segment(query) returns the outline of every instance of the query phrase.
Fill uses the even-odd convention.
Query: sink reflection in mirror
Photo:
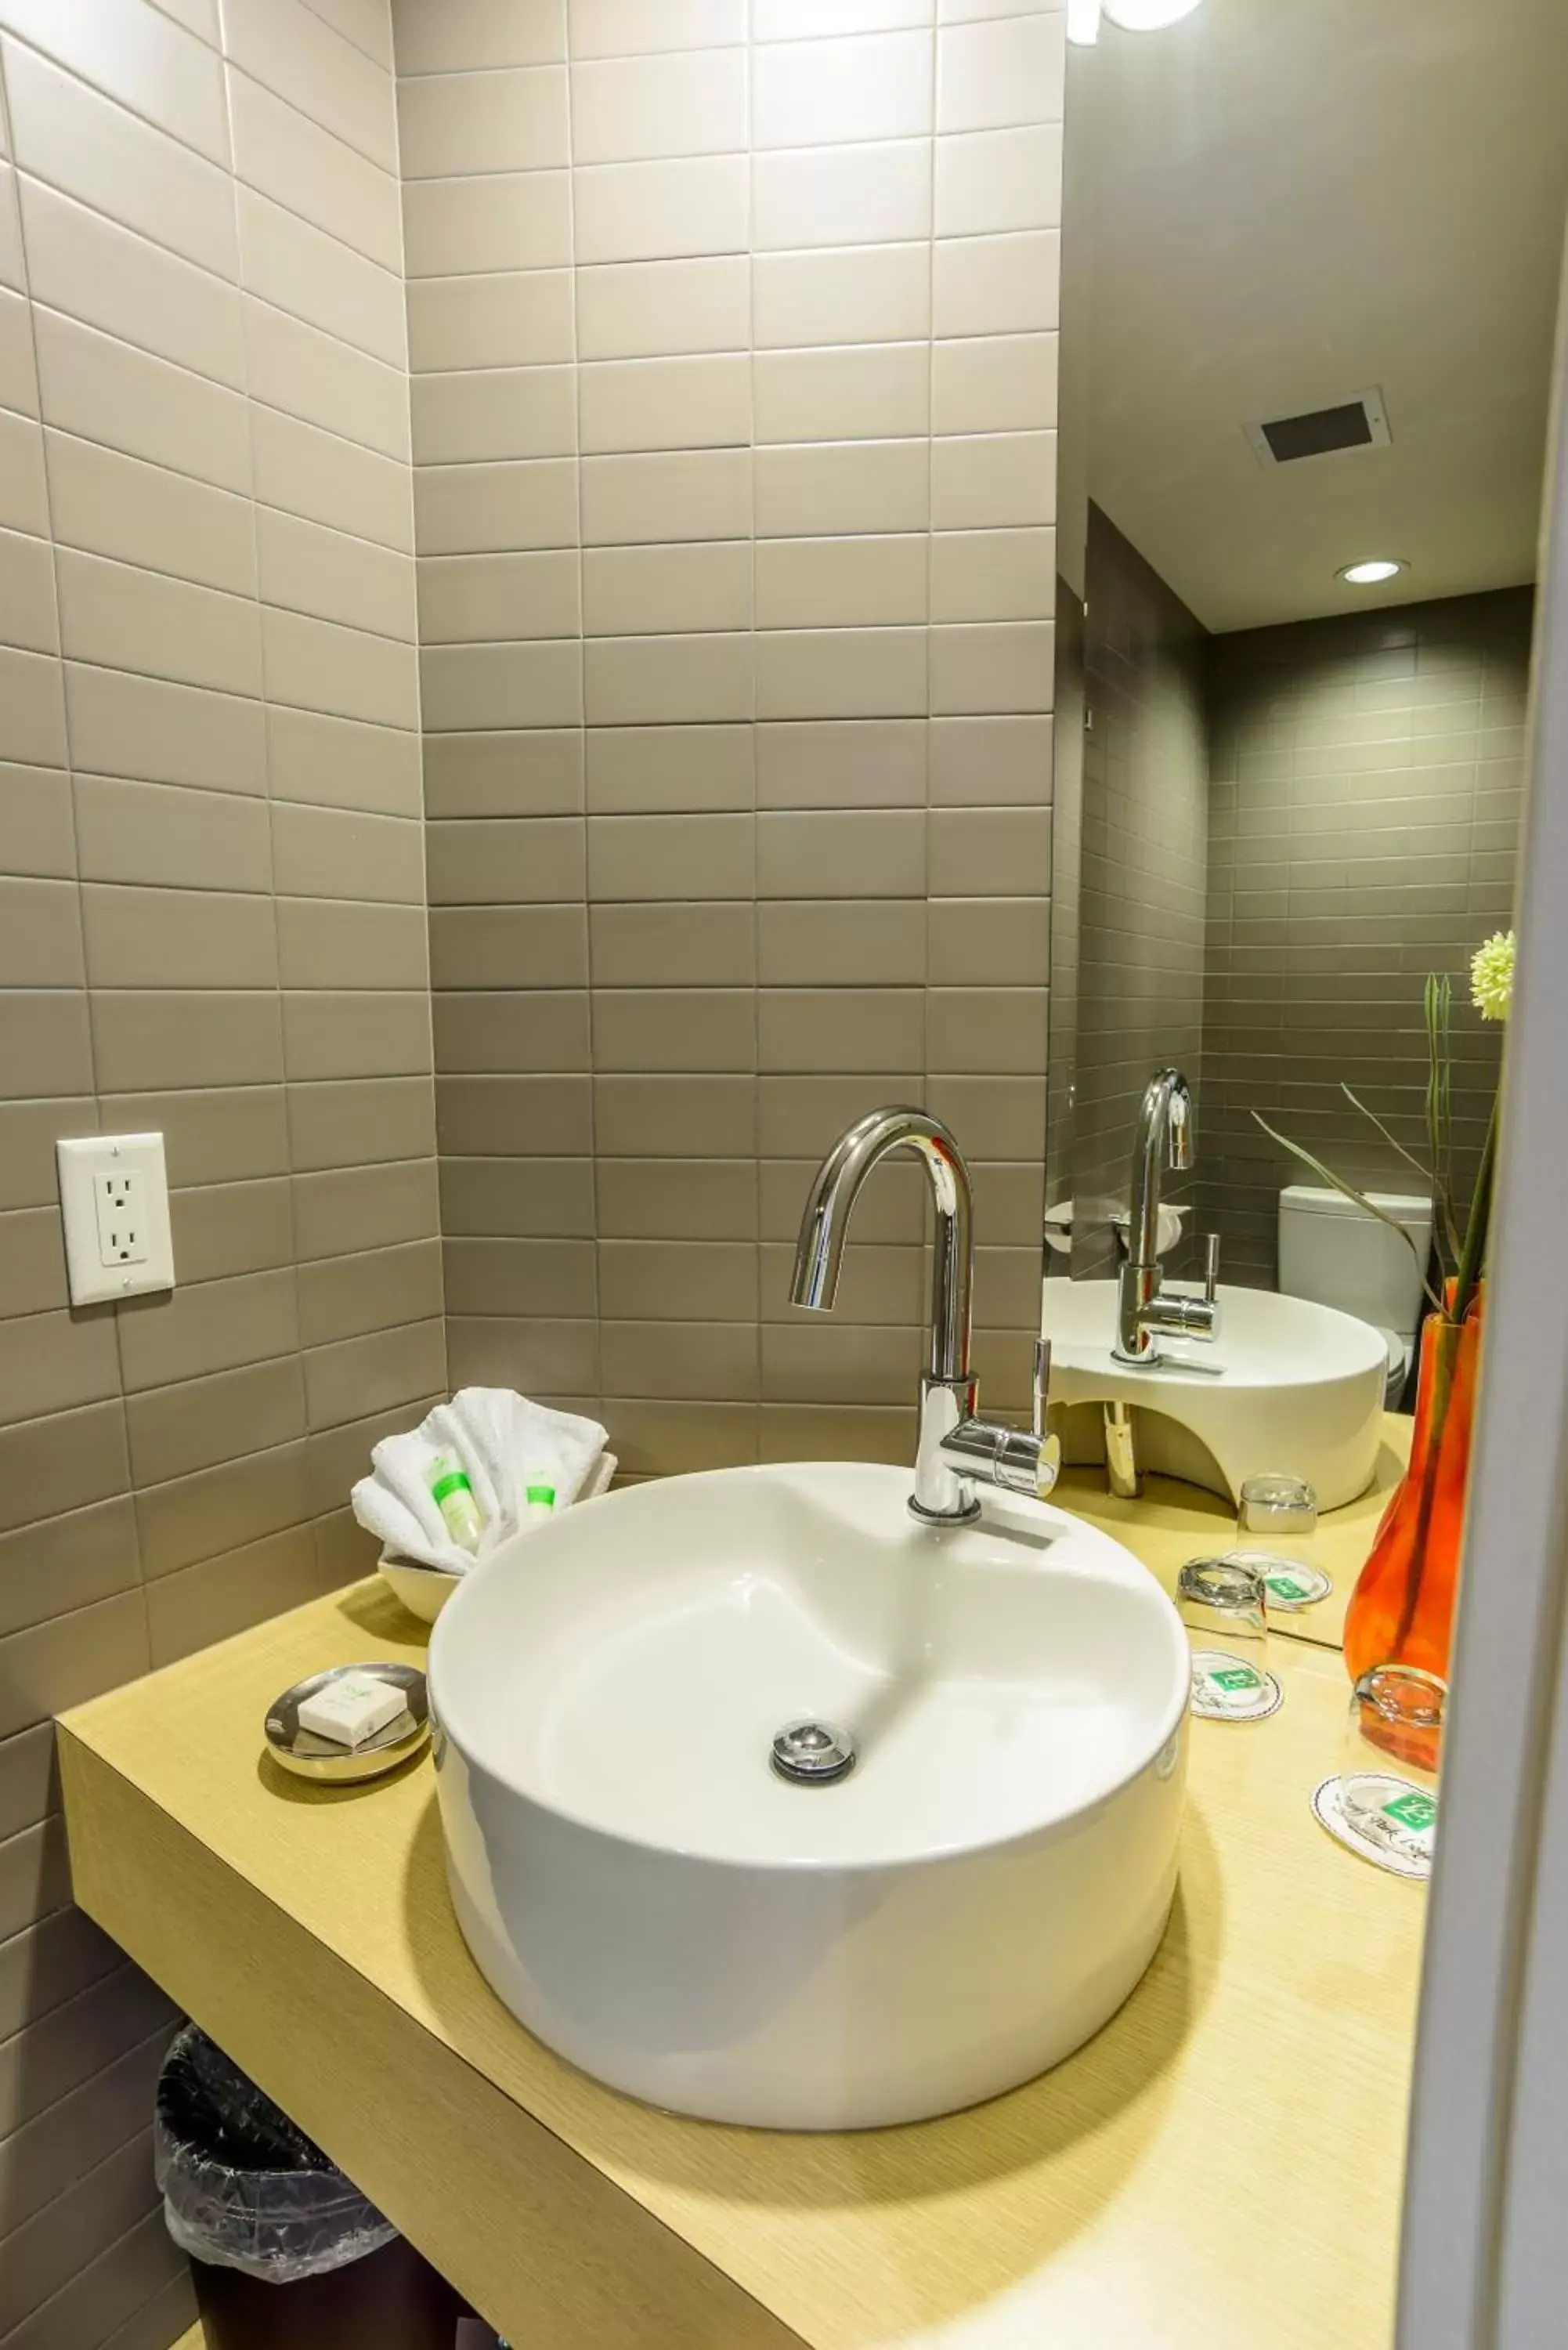
[[[1369,1324],[1306,1300],[1253,1289],[1220,1287],[1220,1335],[1209,1346],[1166,1342],[1158,1364],[1147,1369],[1126,1366],[1115,1356],[1118,1284],[1106,1281],[1046,1283],[1045,1324],[1053,1352],[1052,1420],[1068,1464],[1095,1463],[1106,1459],[1105,1406],[1119,1403],[1131,1409],[1137,1469],[1180,1478],[1237,1502],[1244,1478],[1267,1469],[1291,1473],[1313,1485],[1325,1512],[1355,1499],[1373,1481],[1382,1437],[1386,1373],[1385,1340]]]

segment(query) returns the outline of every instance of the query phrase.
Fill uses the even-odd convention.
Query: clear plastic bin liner
[[[187,2025],[171,2045],[159,2083],[154,2120],[155,2174],[173,2241],[197,2261],[234,2269],[260,2281],[284,2284],[325,2273],[375,2252],[398,2232],[326,2157],[199,2029]]]

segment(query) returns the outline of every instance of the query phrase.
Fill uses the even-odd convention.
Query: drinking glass
[[[1418,1668],[1389,1661],[1363,1672],[1353,1690],[1345,1730],[1338,1794],[1345,1824],[1371,1856],[1415,1876],[1429,1873],[1437,1824],[1438,1779],[1449,1691],[1442,1678]]]
[[[1193,1703],[1195,1711],[1215,1718],[1254,1719],[1273,1711],[1279,1702],[1279,1688],[1268,1667],[1268,1598],[1263,1578],[1257,1567],[1244,1559],[1230,1556],[1194,1558],[1179,1570],[1176,1600],[1193,1648]]]
[[[1265,1472],[1247,1478],[1241,1486],[1234,1556],[1247,1560],[1263,1575],[1272,1604],[1292,1612],[1326,1596],[1333,1582],[1314,1558],[1319,1511],[1314,1489],[1303,1479],[1280,1472]]]

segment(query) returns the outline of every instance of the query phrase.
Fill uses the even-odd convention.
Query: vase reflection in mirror
[[[1431,1180],[1435,1206],[1431,1238],[1442,1286],[1434,1289],[1425,1263],[1419,1267],[1432,1310],[1422,1329],[1416,1411],[1407,1473],[1387,1508],[1347,1609],[1344,1635],[1345,1659],[1354,1682],[1380,1665],[1407,1667],[1447,1681],[1458,1589],[1480,1362],[1499,1119],[1499,1097],[1494,1092],[1480,1166],[1468,1199],[1458,1195],[1454,1180],[1452,989],[1446,976],[1433,973],[1423,995],[1428,1053],[1425,1168],[1399,1145],[1401,1154]],[[1475,951],[1470,971],[1470,1002],[1483,1022],[1506,1023],[1511,1005],[1517,941],[1512,931],[1493,935]],[[1259,1118],[1259,1126],[1339,1191],[1402,1235],[1421,1261],[1411,1233],[1371,1198]],[[1376,1716],[1367,1735],[1380,1736]],[[1344,1087],[1354,1107],[1363,1106]]]

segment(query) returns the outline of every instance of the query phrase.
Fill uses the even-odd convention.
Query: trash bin
[[[188,2024],[170,2047],[159,2085],[154,2126],[155,2168],[171,2236],[191,2257],[208,2350],[454,2350],[460,2321],[469,2321],[462,2339],[493,2343],[493,2334],[472,2334],[473,2314],[460,2294],[406,2241],[312,2142],[205,2035]]]

